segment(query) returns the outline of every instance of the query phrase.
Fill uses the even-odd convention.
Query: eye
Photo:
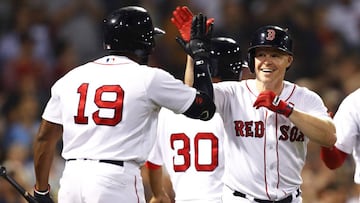
[[[256,52],[256,57],[264,57],[265,55],[265,53],[263,52],[258,52],[257,54]]]
[[[281,55],[277,53],[273,53],[272,55],[271,53],[271,57],[275,58],[279,58]]]

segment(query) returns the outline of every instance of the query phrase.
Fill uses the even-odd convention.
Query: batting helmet
[[[250,43],[250,47],[248,49],[248,61],[250,70],[254,73],[255,66],[254,61],[255,53],[255,49],[259,47],[273,47],[285,52],[291,55],[293,55],[292,46],[292,40],[287,30],[280,27],[271,25],[267,25],[260,28],[255,32],[252,39]]]
[[[230,80],[239,80],[241,74],[242,68],[242,56],[240,46],[236,41],[231,38],[221,37],[216,37],[211,39],[211,50],[210,54],[211,64],[211,73],[212,77],[220,77],[223,81]]]
[[[148,56],[152,51],[155,45],[154,35],[159,34],[164,34],[166,33],[162,30],[153,26],[152,20],[149,14],[144,8],[136,6],[128,6],[116,10],[109,14],[103,22],[104,36],[104,49],[111,52],[124,53],[131,53],[145,60],[146,64]]]

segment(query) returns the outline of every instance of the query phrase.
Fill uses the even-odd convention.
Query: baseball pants
[[[58,203],[125,203],[123,202],[132,203],[145,203],[145,198],[143,184],[139,166],[137,164],[130,162],[124,162],[122,166],[109,163],[103,163],[96,160],[74,160],[70,161],[67,161],[60,181],[60,188],[58,194]]]

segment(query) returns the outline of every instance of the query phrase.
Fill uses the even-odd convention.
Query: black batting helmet
[[[292,40],[289,34],[287,29],[284,29],[278,26],[271,25],[267,25],[267,26],[260,27],[254,34],[252,39],[250,43],[250,47],[248,49],[248,62],[251,72],[254,72],[255,67],[254,61],[255,49],[259,47],[273,47],[285,52],[291,55],[293,55],[292,46]]]
[[[152,51],[155,45],[154,35],[159,34],[164,34],[166,33],[162,30],[153,26],[152,20],[149,14],[144,8],[136,6],[128,6],[116,10],[109,14],[103,22],[104,36],[104,49],[111,52],[126,53],[130,53],[134,54],[143,59],[147,61],[148,56]]]
[[[211,50],[210,54],[211,64],[211,70],[210,70],[212,77],[220,77],[223,81],[230,80],[239,80],[241,75],[242,67],[242,56],[240,46],[236,41],[231,38],[223,37],[216,37],[211,39]]]

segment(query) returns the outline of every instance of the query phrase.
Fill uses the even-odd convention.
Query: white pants
[[[244,198],[237,196],[235,196],[233,195],[234,191],[228,187],[229,186],[224,185],[223,190],[222,202],[225,203],[258,203],[255,201],[250,199]],[[302,198],[300,194],[297,198],[295,193],[294,192],[293,196],[292,203],[302,203]]]
[[[71,161],[67,161],[60,182],[60,188],[58,194],[58,203],[139,203],[145,203],[145,198],[143,185],[139,166],[130,162],[125,162],[123,167],[117,165],[90,160],[75,160]]]

